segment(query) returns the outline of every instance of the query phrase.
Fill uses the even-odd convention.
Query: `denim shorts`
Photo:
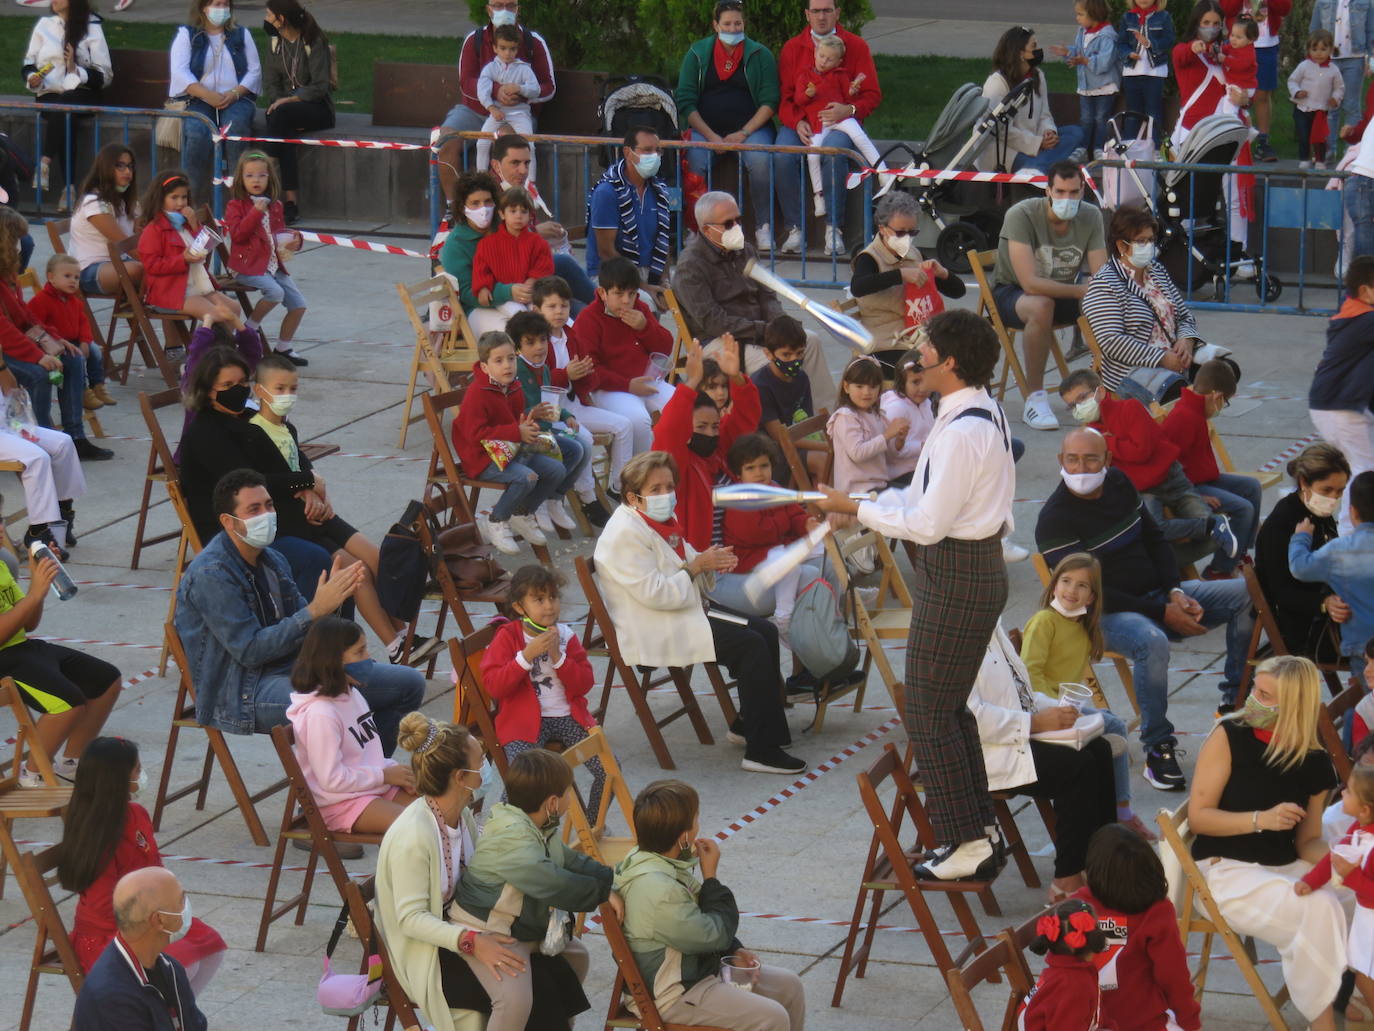
[[[288,311],[305,309],[307,305],[303,296],[297,288],[291,275],[280,267],[275,274],[249,275],[237,275],[236,279],[241,284],[259,291],[262,300],[277,304],[283,303]]]
[[[1279,55],[1279,45],[1265,47],[1254,47],[1257,67],[1257,90],[1274,92],[1278,87]]]
[[[110,262],[105,261],[93,263],[81,270],[79,283],[82,293],[88,296],[104,296],[99,284],[99,270]]]
[[[1019,285],[1003,283],[993,286],[994,300],[1001,318],[1007,327],[1020,330],[1024,328],[1024,323],[1016,310],[1017,300],[1026,293]],[[1073,298],[1062,297],[1054,299],[1054,311],[1053,320],[1055,326],[1073,325],[1081,314],[1080,302]]]

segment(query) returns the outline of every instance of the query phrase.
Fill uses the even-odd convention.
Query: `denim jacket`
[[[1089,64],[1076,66],[1077,90],[1083,92],[1120,84],[1121,72],[1117,59],[1117,33],[1110,25],[1105,25],[1088,40],[1086,30],[1080,25],[1073,43],[1068,49],[1068,57],[1086,57]]]
[[[1290,569],[1295,579],[1306,582],[1324,582],[1352,608],[1351,618],[1341,625],[1342,639],[1341,652],[1348,656],[1360,653],[1369,639],[1374,636],[1374,524],[1363,522],[1356,525],[1352,533],[1329,541],[1315,552],[1311,550],[1312,538],[1311,533],[1295,533],[1290,540],[1288,550]]]
[[[1374,0],[1349,0],[1349,7],[1351,26],[1351,41],[1356,53],[1368,55],[1374,47]],[[1308,33],[1323,29],[1334,33],[1338,7],[1341,0],[1315,0]],[[1339,55],[1332,53],[1336,58],[1354,56],[1349,54]]]
[[[1168,65],[1175,40],[1175,30],[1171,15],[1164,9],[1155,9],[1147,16],[1144,31],[1149,45],[1148,55],[1152,65]],[[1139,19],[1133,8],[1120,18],[1117,28],[1116,43],[1117,58],[1122,67],[1128,67],[1130,56],[1137,52],[1137,40],[1130,30],[1139,28]]]
[[[271,548],[262,551],[256,568],[250,567],[223,531],[210,540],[187,568],[179,588],[174,623],[185,648],[196,693],[196,718],[200,723],[233,733],[250,734],[255,730],[254,702],[264,667],[293,659],[313,619],[292,578],[287,561]],[[281,614],[270,626],[259,612],[259,597],[250,577],[265,576],[271,594],[280,600]]]

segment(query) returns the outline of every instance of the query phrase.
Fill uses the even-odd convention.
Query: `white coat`
[[[1030,747],[1031,713],[1023,709],[1013,671],[1021,677],[1028,690],[1031,678],[1014,646],[999,624],[989,644],[967,704],[977,723],[987,776],[989,791],[1008,790],[1038,780]],[[1062,704],[1042,694],[1032,694],[1036,711]]]
[[[84,37],[75,49],[75,71],[68,73],[65,66],[65,21],[57,15],[44,16],[34,25],[24,63],[38,69],[50,63],[54,66],[48,71],[39,87],[31,91],[38,95],[69,91],[87,83],[89,79],[88,68],[98,70],[103,78],[102,86],[109,85],[113,78],[112,61],[100,19],[97,15],[92,14]]]

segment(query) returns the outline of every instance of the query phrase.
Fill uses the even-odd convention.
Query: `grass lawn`
[[[965,82],[982,83],[990,68],[988,60],[877,55],[876,62],[885,100],[864,126],[875,139],[923,140],[955,89]],[[342,111],[371,112],[372,102],[372,61],[398,61],[447,65],[456,59],[457,37],[421,37],[337,32],[330,40],[338,47],[340,85],[335,98]],[[10,69],[13,76],[3,91],[17,93],[23,90],[18,74],[34,20],[34,16],[0,15],[0,68]],[[175,26],[169,25],[121,22],[107,19],[103,24],[111,48],[168,49]],[[1295,156],[1291,108],[1286,92],[1281,89],[1274,99],[1272,139],[1281,156]],[[1070,92],[1075,88],[1071,69],[1059,62],[1051,62],[1045,69],[1051,91]]]

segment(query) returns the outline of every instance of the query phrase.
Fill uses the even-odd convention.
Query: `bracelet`
[[[1252,813],[1252,833],[1257,833],[1259,830],[1258,823],[1259,811],[1257,810]]]

